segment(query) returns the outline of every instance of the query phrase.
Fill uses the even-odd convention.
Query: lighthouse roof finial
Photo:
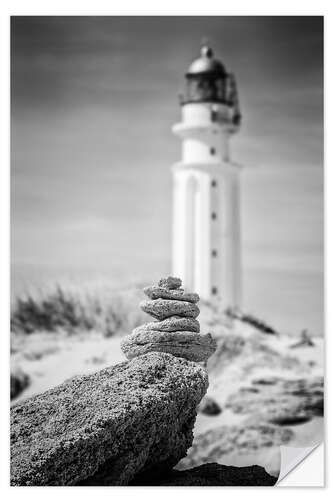
[[[213,51],[211,47],[207,45],[203,45],[201,48],[200,52],[202,57],[212,58],[213,56]]]
[[[222,63],[218,60],[213,57],[214,55],[212,48],[211,48],[207,38],[203,38],[201,45],[200,57],[193,61],[189,68],[187,72],[187,76],[195,75],[203,73],[208,74],[208,73],[218,75],[225,75],[226,71]]]
[[[203,37],[201,43],[201,48],[200,52],[202,57],[205,57],[212,58],[214,54],[212,49],[208,38],[207,37]]]

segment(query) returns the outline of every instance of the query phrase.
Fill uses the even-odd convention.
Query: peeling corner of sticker
[[[284,478],[294,469],[308,456],[321,444],[319,443],[309,447],[298,447],[284,446],[280,446],[280,473],[276,485]]]

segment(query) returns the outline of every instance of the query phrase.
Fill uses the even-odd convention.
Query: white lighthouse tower
[[[227,73],[222,63],[213,57],[213,50],[206,45],[201,48],[201,55],[190,66],[186,74],[186,88],[181,100],[182,121],[173,126],[173,132],[182,139],[182,161],[172,166],[174,195],[173,218],[173,275],[180,277],[186,287],[199,293],[202,298],[209,300],[214,297],[219,297],[225,307],[241,307],[240,207],[239,202],[239,167],[230,160],[230,137],[239,130],[240,116],[235,79],[232,75]]]

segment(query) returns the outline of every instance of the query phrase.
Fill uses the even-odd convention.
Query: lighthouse
[[[185,75],[185,90],[180,99],[181,109],[181,121],[173,126],[172,131],[181,139],[182,151],[181,161],[172,167],[173,183],[173,253],[172,257],[173,275],[181,278],[186,288],[197,291],[203,299],[210,300],[218,297],[225,307],[241,308],[241,261],[240,238],[240,200],[239,183],[240,167],[231,161],[230,146],[230,139],[239,129],[241,119],[235,78],[213,54],[213,50],[205,44],[201,49],[200,57],[192,62]]]

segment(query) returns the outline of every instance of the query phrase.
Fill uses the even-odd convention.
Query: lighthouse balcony
[[[238,131],[239,126],[231,122],[226,120],[225,122],[213,123],[214,122],[208,123],[187,123],[183,122],[175,124],[172,128],[173,133],[181,137],[199,137],[205,134],[209,135],[214,134],[216,135],[225,133],[232,134]]]

